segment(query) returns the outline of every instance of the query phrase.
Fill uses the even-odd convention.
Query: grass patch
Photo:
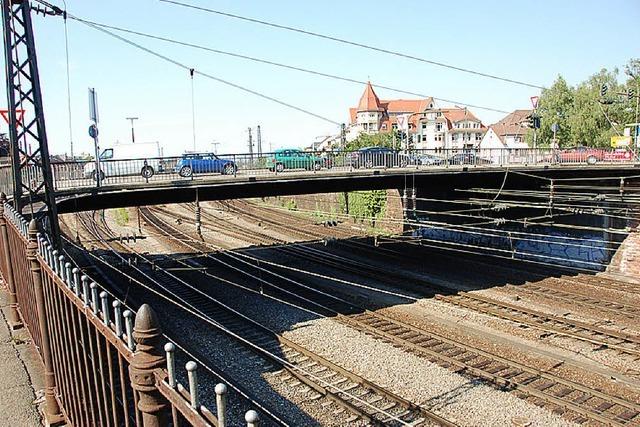
[[[128,224],[129,220],[129,214],[127,209],[125,208],[119,208],[115,210],[115,217],[116,223],[120,226],[124,226]]]

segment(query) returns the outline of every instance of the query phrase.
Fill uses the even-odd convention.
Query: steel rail
[[[337,372],[344,377],[359,384],[365,390],[371,390],[366,394],[376,393],[384,399],[377,399],[376,404],[383,403],[385,398],[397,404],[387,409],[379,409],[375,407],[369,407],[374,411],[373,415],[352,403],[353,395],[349,400],[346,391],[326,382],[313,385],[309,382],[313,381],[313,376],[304,375],[299,366],[282,366],[287,370],[298,379],[318,391],[324,390],[327,395],[341,405],[366,420],[379,425],[380,421],[375,418],[375,414],[384,414],[391,419],[405,424],[418,421],[422,417],[442,425],[451,426],[455,424],[424,408],[414,404],[378,386],[373,383],[338,366],[316,354],[294,343],[282,336],[270,330],[241,314],[244,321],[249,323],[259,330],[278,340],[282,345],[289,347],[322,365]],[[148,211],[144,213],[147,223],[168,234],[167,228],[175,232],[176,228],[162,222],[158,217],[153,218],[154,214]],[[282,360],[266,349],[262,353],[267,355],[275,363],[282,365]],[[403,408],[399,415],[395,415],[386,412],[398,406]],[[174,240],[187,247],[186,241],[175,238]],[[402,421],[402,418],[409,418],[411,421]],[[345,382],[338,379],[340,384]],[[368,404],[363,406],[372,406]]]
[[[624,425],[640,414],[640,405],[618,398],[588,387],[495,355],[473,347],[412,326],[362,308],[364,314],[379,322],[387,322],[389,327],[383,330],[380,323],[373,326],[349,316],[342,315],[339,311],[327,307],[339,319],[360,330],[383,338],[402,347],[416,350],[416,343],[402,337],[409,331],[422,337],[418,344],[431,343],[428,347],[418,345],[421,354],[436,358],[450,365],[456,366],[463,371],[468,372],[502,386],[513,387],[527,394],[572,411],[593,420],[614,425]],[[619,417],[615,414],[605,413],[616,405],[623,410],[623,416]],[[447,355],[454,346],[458,350],[453,352],[457,356],[467,354],[462,360]],[[582,393],[580,399],[582,404],[575,403],[576,397],[564,398],[576,392]],[[571,392],[557,396],[559,386],[570,388]],[[595,398],[602,400],[596,408],[591,407]],[[468,364],[470,360],[476,361],[476,365]],[[555,389],[555,394],[546,390]],[[197,245],[204,245],[201,241]],[[513,372],[514,368],[520,371]],[[170,227],[175,231],[175,227]]]

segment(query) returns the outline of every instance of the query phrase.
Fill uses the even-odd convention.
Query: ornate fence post
[[[133,335],[137,345],[133,358],[129,367],[129,371],[132,387],[139,395],[137,408],[142,414],[142,426],[147,427],[163,427],[168,425],[168,403],[157,389],[154,371],[165,366],[165,358],[161,347],[162,331],[155,313],[149,305],[143,304],[136,314]]]
[[[13,330],[20,328],[22,324],[17,308],[18,307],[13,269],[13,265],[11,261],[7,227],[6,220],[4,216],[4,206],[6,202],[6,196],[4,193],[0,193],[0,229],[2,244],[2,259],[1,261],[5,263],[6,280],[9,299],[9,324]]]
[[[37,308],[40,333],[41,334],[42,356],[45,369],[45,403],[46,401],[45,413],[47,425],[52,425],[57,424],[63,421],[63,417],[57,400],[55,396],[56,381],[53,369],[53,365],[45,306],[45,301],[41,271],[41,267],[36,255],[38,244],[36,235],[38,231],[36,221],[32,219],[29,224],[28,233],[27,258],[29,262],[32,276]]]

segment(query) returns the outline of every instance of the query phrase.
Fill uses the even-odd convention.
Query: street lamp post
[[[134,125],[134,121],[140,119],[137,117],[127,117],[126,120],[129,120],[131,123],[131,129],[132,143],[135,143],[135,138]]]
[[[212,147],[213,145],[213,150],[214,154],[217,154],[217,147],[222,143],[215,141],[217,140],[213,140],[211,143]]]

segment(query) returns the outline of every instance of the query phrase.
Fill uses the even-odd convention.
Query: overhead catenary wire
[[[201,50],[216,54],[223,55],[278,67],[331,79],[362,85],[367,85],[367,81],[360,80],[296,66],[281,63],[261,58],[222,50],[198,44],[182,41],[172,38],[161,36],[139,31],[85,19],[82,19],[83,22],[92,24],[99,27],[117,31],[164,42]],[[421,93],[406,90],[375,83],[371,83],[374,87],[400,93],[426,98],[432,97],[435,100],[458,105],[462,105],[467,107],[502,113],[509,113],[508,111],[492,107],[484,106],[440,97],[432,96]],[[79,21],[82,18],[74,18]]]
[[[341,38],[294,27],[239,15],[204,7],[172,0],[158,0],[161,2],[175,5],[239,20],[306,35],[364,49],[428,64],[478,76],[537,89],[545,89],[544,86],[495,75],[453,65],[399,52]]]
[[[337,126],[341,126],[341,123],[305,109],[260,92],[221,78],[187,65],[179,61],[142,45],[91,23],[80,18],[67,14],[69,18],[110,36],[147,53],[183,69],[187,71],[194,70],[193,73],[223,84],[262,98],[286,107],[330,123]]]

